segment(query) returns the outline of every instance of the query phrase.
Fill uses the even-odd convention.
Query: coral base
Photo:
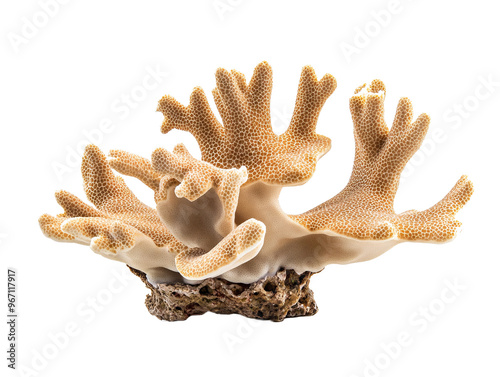
[[[272,276],[265,277],[252,284],[233,283],[219,278],[209,278],[199,284],[193,285],[180,283],[160,284],[155,288],[148,282],[144,273],[129,267],[131,271],[141,279],[152,292],[147,297],[145,303],[150,313],[163,320],[172,321],[184,320],[193,315],[200,315],[209,311],[220,314],[239,314],[251,318],[275,321],[282,321],[286,318],[313,315],[318,311],[312,292],[309,288],[309,282],[313,272],[306,272],[299,275],[295,271],[282,269]]]

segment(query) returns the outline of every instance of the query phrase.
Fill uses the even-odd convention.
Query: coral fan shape
[[[101,256],[128,264],[150,287],[154,298],[147,307],[160,318],[181,319],[210,310],[219,313],[239,312],[250,317],[280,320],[289,316],[314,314],[317,310],[308,286],[309,277],[331,263],[344,264],[374,259],[402,241],[445,242],[455,238],[461,225],[455,216],[471,197],[474,188],[466,176],[462,176],[446,196],[428,210],[394,213],[394,201],[401,174],[406,164],[423,142],[430,123],[429,115],[423,114],[414,119],[411,101],[405,98],[400,99],[392,126],[388,128],[384,119],[385,86],[379,79],[356,89],[350,101],[350,109],[354,125],[355,155],[351,177],[343,190],[331,199],[300,215],[288,215],[281,209],[278,199],[282,187],[305,183],[314,173],[318,159],[330,149],[330,139],[315,132],[320,109],[336,87],[336,80],[328,74],[318,81],[312,68],[307,66],[302,70],[294,112],[289,128],[279,136],[272,131],[270,112],[272,70],[265,61],[257,66],[248,85],[242,73],[217,69],[214,96],[223,124],[216,119],[201,88],[194,89],[188,106],[184,106],[168,95],[160,99],[158,109],[165,115],[161,131],[166,133],[174,128],[191,132],[200,145],[202,160],[194,158],[183,144],[177,145],[172,152],[158,147],[149,159],[125,151],[111,150],[109,161],[96,146],[88,146],[83,157],[82,173],[86,195],[95,209],[66,191],[56,192],[56,199],[65,211],[59,216],[42,215],[39,220],[42,231],[53,240],[85,244]],[[153,190],[156,208],[150,208],[138,199],[112,170],[138,179]],[[276,297],[278,285],[281,296],[284,289],[290,289],[287,295]],[[248,291],[258,286],[260,291],[255,297]],[[267,315],[257,308],[262,304],[269,309]]]
[[[356,149],[352,175],[345,189],[332,199],[301,215],[291,217],[311,230],[330,230],[338,234],[359,239],[383,240],[394,238],[405,240],[442,242],[454,238],[461,223],[453,217],[468,201],[473,191],[472,183],[463,175],[447,196],[434,206],[425,211],[409,211],[399,215],[395,215],[393,207],[400,176],[407,162],[418,149],[425,137],[430,121],[429,115],[422,114],[412,123],[413,115],[412,104],[408,98],[402,98],[399,102],[393,124],[389,131],[384,119],[385,85],[379,80],[374,80],[368,88],[364,85],[356,90],[350,101],[350,107],[354,125],[354,132]]]
[[[203,160],[221,168],[239,168],[244,166],[248,169],[249,182],[260,180],[271,184],[292,185],[303,183],[312,176],[318,159],[330,149],[330,138],[316,134],[315,130],[320,111],[327,98],[332,94],[336,87],[336,80],[328,74],[318,81],[313,69],[308,66],[303,69],[300,80],[296,103],[290,126],[284,134],[278,136],[273,132],[271,123],[270,104],[272,85],[272,69],[266,61],[256,67],[249,83],[247,85],[244,75],[234,70],[230,72],[221,68],[216,71],[216,87],[213,92],[215,101],[224,125],[219,123],[211,110],[203,90],[197,86],[192,93],[189,106],[185,107],[169,95],[160,100],[158,107],[165,117],[161,130],[164,134],[175,128],[191,132],[200,144]]]

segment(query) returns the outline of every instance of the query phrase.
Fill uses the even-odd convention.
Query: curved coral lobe
[[[221,234],[226,235],[234,229],[234,218],[240,189],[241,185],[247,181],[248,175],[245,167],[228,169],[221,169],[203,161],[199,161],[192,157],[184,145],[180,144],[174,148],[173,154],[161,148],[154,151],[152,157],[152,165],[155,170],[174,178],[181,182],[174,190],[176,198],[185,198],[192,202],[204,195],[213,188],[221,203],[223,214],[216,226],[217,231]]]
[[[253,219],[249,219],[240,225],[212,249],[208,252],[198,249],[190,249],[179,253],[176,257],[176,266],[180,274],[185,277],[193,280],[218,276],[227,271],[253,258],[260,250],[264,242],[265,226],[262,222]]]
[[[454,217],[470,198],[473,191],[472,183],[464,175],[443,199],[427,210],[394,213],[394,200],[404,166],[421,145],[429,126],[430,118],[424,113],[414,120],[411,102],[406,98],[400,99],[392,126],[387,127],[384,117],[385,86],[379,79],[357,88],[349,103],[354,125],[355,156],[352,174],[345,188],[331,199],[300,215],[288,215],[281,209],[278,199],[282,187],[304,183],[312,176],[319,158],[330,149],[330,139],[315,132],[320,109],[336,87],[335,79],[328,74],[318,81],[311,66],[303,68],[295,108],[289,129],[279,136],[272,131],[270,112],[272,73],[266,61],[257,66],[249,83],[238,71],[217,70],[214,96],[223,124],[216,119],[201,88],[194,88],[188,107],[167,96],[161,98],[158,108],[165,116],[161,131],[165,133],[174,128],[191,132],[200,144],[202,160],[194,158],[183,144],[179,144],[171,152],[162,148],[155,149],[150,159],[120,150],[111,150],[109,161],[97,147],[91,145],[86,148],[82,164],[84,188],[92,207],[66,191],[56,192],[56,199],[65,212],[57,216],[44,215],[38,220],[43,233],[54,240],[84,244],[100,255],[128,264],[151,288],[154,299],[148,301],[149,310],[162,319],[175,320],[210,311],[221,313],[239,313],[250,317],[277,320],[292,316],[315,314],[316,307],[307,286],[310,275],[333,263],[342,264],[369,260],[378,256],[402,241],[445,242],[455,238],[461,224]],[[150,208],[139,200],[112,170],[138,179],[153,190],[156,208]],[[267,306],[267,315],[258,308],[260,304]],[[218,290],[214,295],[206,293],[208,288]],[[251,289],[258,289],[257,295],[252,295]],[[279,286],[280,294],[272,290]]]

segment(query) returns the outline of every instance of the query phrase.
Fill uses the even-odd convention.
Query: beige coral
[[[114,175],[104,154],[96,146],[90,145],[85,150],[82,166],[82,173],[84,180],[84,188],[88,198],[98,209],[92,208],[70,193],[63,191],[56,192],[56,199],[66,212],[56,217],[45,214],[40,217],[39,222],[42,230],[46,236],[58,241],[69,241],[89,245],[93,251],[110,259],[123,262],[146,273],[152,283],[167,279],[178,279],[173,272],[180,271],[183,277],[195,279],[201,276],[197,268],[203,260],[205,264],[202,270],[209,276],[237,266],[259,251],[262,245],[265,232],[265,225],[255,220],[242,224],[235,229],[212,250],[189,249],[175,238],[161,221],[156,211],[139,201],[128,188],[120,177]],[[137,156],[113,152],[114,158],[121,158],[120,162],[132,166],[132,161],[138,162],[145,173],[150,166]],[[246,176],[246,171],[242,168],[237,176],[244,180]]]
[[[57,217],[42,215],[40,224],[45,234],[56,240],[89,244],[91,249],[107,257],[121,261],[147,274],[152,283],[183,280],[192,282],[212,277],[220,277],[234,282],[251,283],[282,268],[294,270],[299,274],[308,271],[317,272],[330,263],[350,263],[373,259],[402,241],[443,242],[454,239],[461,224],[454,216],[470,198],[473,190],[471,183],[464,175],[445,198],[429,209],[395,214],[393,206],[400,176],[405,165],[422,143],[429,125],[430,118],[423,113],[413,122],[412,105],[406,97],[400,100],[392,127],[388,129],[384,119],[385,86],[379,79],[357,89],[350,102],[356,146],[353,171],[347,186],[333,198],[300,215],[287,215],[280,208],[278,198],[282,187],[305,183],[314,173],[317,162],[330,148],[330,139],[315,133],[320,109],[336,87],[336,80],[329,74],[318,81],[311,66],[303,68],[294,112],[288,131],[278,136],[271,128],[270,105],[272,74],[270,66],[265,62],[257,66],[248,85],[242,73],[217,69],[214,96],[223,124],[216,119],[201,88],[194,89],[187,107],[168,96],[161,98],[158,108],[165,116],[161,131],[165,133],[175,128],[191,132],[200,144],[202,161],[195,159],[182,144],[170,152],[161,148],[154,151],[151,160],[123,151],[111,150],[109,163],[96,147],[90,145],[85,152],[82,169],[87,196],[97,209],[90,207],[69,193],[60,192],[55,195],[65,212]],[[110,166],[120,173],[138,178],[153,190],[157,209],[149,208],[136,198],[121,179],[112,173]]]
[[[266,61],[256,67],[248,85],[243,74],[234,70],[230,71],[220,68],[216,72],[217,87],[213,90],[214,99],[224,124],[220,124],[212,112],[203,91],[200,87],[195,88],[190,98],[190,104],[186,107],[170,96],[165,96],[159,101],[158,110],[166,116],[160,131],[166,133],[175,128],[188,131],[196,138],[200,146],[203,160],[222,168],[239,168],[244,165],[248,169],[249,182],[260,181],[272,184],[293,185],[304,183],[312,176],[318,159],[328,151],[331,143],[329,138],[316,134],[315,129],[320,111],[327,98],[332,94],[337,85],[334,77],[328,74],[318,81],[311,66],[304,67],[300,80],[296,102],[290,126],[284,134],[277,136],[272,129],[270,111],[270,104],[272,85],[272,69]]]
[[[173,153],[161,148],[154,151],[152,157],[152,165],[155,170],[178,180],[182,183],[175,187],[175,194],[177,198],[185,198],[192,202],[198,199],[214,187],[217,197],[220,199],[223,211],[223,216],[215,225],[217,231],[221,234],[227,235],[234,227],[234,218],[241,185],[247,181],[248,176],[246,167],[226,169],[217,168],[206,162],[200,161],[193,158],[183,144],[179,144],[174,148]]]
[[[422,114],[412,124],[413,116],[412,104],[408,98],[402,98],[399,102],[393,124],[390,131],[384,121],[384,108],[385,86],[380,80],[374,80],[369,87],[363,86],[358,88],[350,101],[350,105],[354,126],[356,149],[353,172],[345,189],[332,199],[301,215],[291,217],[310,230],[329,230],[343,236],[361,239],[383,240],[393,238],[411,241],[448,241],[455,236],[461,223],[453,217],[469,199],[472,193],[472,183],[463,175],[448,195],[436,205],[425,211],[410,211],[396,216],[393,206],[400,176],[407,162],[418,149],[425,137],[430,121],[429,115]]]

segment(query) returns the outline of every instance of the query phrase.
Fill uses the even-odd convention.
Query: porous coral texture
[[[312,67],[307,66],[303,69],[298,90],[295,108],[290,125],[286,132],[278,136],[272,130],[270,107],[272,84],[272,69],[266,61],[256,67],[253,75],[248,85],[243,74],[234,70],[230,71],[220,68],[216,71],[216,87],[212,92],[224,125],[220,124],[212,112],[203,90],[198,87],[194,89],[188,106],[184,106],[170,96],[165,96],[159,101],[158,110],[166,116],[160,131],[166,133],[175,128],[188,131],[197,139],[202,153],[202,159],[214,165],[225,169],[244,166],[248,169],[250,182],[259,180],[267,183],[283,185],[294,185],[306,182],[312,175],[318,159],[330,149],[330,139],[315,132],[320,111],[327,98],[332,94],[336,87],[336,81],[332,75],[328,74],[318,81]]]
[[[404,166],[421,145],[429,126],[430,117],[422,113],[414,122],[411,101],[405,98],[400,99],[392,127],[386,125],[384,117],[385,86],[379,79],[358,87],[350,101],[350,109],[354,125],[355,156],[352,174],[345,188],[331,199],[302,214],[290,216],[282,211],[278,199],[282,187],[303,184],[313,175],[318,161],[330,148],[330,139],[316,133],[319,111],[336,87],[336,80],[329,73],[319,80],[309,65],[302,70],[295,107],[289,128],[279,136],[272,131],[270,108],[272,70],[265,61],[257,66],[249,82],[237,71],[217,70],[214,98],[223,123],[215,117],[201,88],[195,88],[186,107],[168,95],[160,100],[158,109],[165,117],[160,131],[166,133],[175,128],[193,133],[201,149],[201,160],[195,159],[181,143],[170,152],[161,148],[154,151],[150,160],[125,151],[112,150],[108,161],[96,146],[88,146],[83,157],[82,170],[85,192],[96,208],[91,207],[65,191],[56,192],[56,199],[65,212],[57,216],[44,215],[39,219],[42,232],[55,240],[86,244],[95,252],[108,258],[123,262],[145,274],[149,285],[159,292],[167,286],[193,284],[185,287],[186,292],[195,292],[201,285],[237,283],[241,286],[279,275],[278,271],[287,270],[299,275],[322,270],[326,265],[365,261],[377,257],[402,241],[433,242],[439,243],[453,240],[462,224],[454,217],[472,195],[473,185],[465,176],[461,177],[449,193],[438,203],[423,211],[412,210],[397,214],[394,210],[394,200]],[[153,190],[156,209],[150,208],[137,199],[113,170],[137,178]],[[172,308],[163,317],[180,319],[191,307],[187,304],[178,318]],[[225,311],[218,303],[211,307],[204,300],[200,310]],[[247,313],[239,305],[236,312]]]
[[[234,283],[220,278],[211,278],[204,280],[201,284],[189,285],[180,283],[152,285],[148,282],[144,273],[134,269],[130,270],[141,279],[152,292],[146,299],[146,306],[151,314],[162,320],[173,321],[184,320],[193,315],[199,315],[209,312],[220,314],[238,314],[251,318],[276,321],[282,321],[286,318],[305,316],[311,316],[317,313],[318,309],[314,299],[313,292],[309,288],[310,277],[314,274],[308,271],[300,275],[294,271],[281,269],[275,275],[262,278],[251,284]]]
[[[430,119],[427,114],[422,114],[412,124],[413,116],[412,104],[408,98],[402,98],[399,102],[393,124],[389,131],[384,119],[384,110],[385,86],[380,80],[374,80],[368,88],[364,85],[356,90],[350,101],[350,107],[353,120],[356,148],[353,172],[345,189],[335,197],[303,214],[292,218],[312,231],[327,230],[352,238],[372,240],[384,240],[392,238],[411,241],[448,241],[456,235],[460,222],[453,217],[468,201],[472,193],[472,183],[463,175],[447,196],[434,206],[424,211],[409,211],[398,215],[394,213],[394,200],[401,174],[406,164],[422,143],[429,127]]]

